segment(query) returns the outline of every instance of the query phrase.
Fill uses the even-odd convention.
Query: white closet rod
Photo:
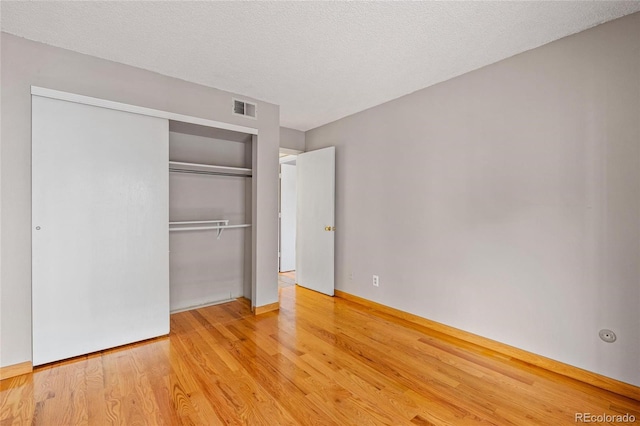
[[[208,226],[186,227],[169,228],[169,232],[186,231],[212,230],[218,230],[216,239],[219,239],[224,229],[237,228],[243,228],[250,227],[252,224],[242,224],[238,225],[228,225]]]
[[[205,220],[203,221],[183,221],[169,222],[169,225],[186,225],[197,224],[216,223],[223,223],[224,225],[228,225],[229,220]]]
[[[239,228],[250,227],[252,224],[240,224],[238,225],[229,225],[211,226],[189,227],[170,228],[169,230],[170,232],[181,231],[186,231],[205,230],[224,229],[235,228]]]

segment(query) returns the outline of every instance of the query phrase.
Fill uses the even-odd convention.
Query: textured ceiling
[[[467,72],[615,18],[640,10],[640,1],[566,2],[184,2],[175,1],[153,2],[94,2],[21,2],[1,1],[2,31],[27,38],[274,103],[281,106],[281,125],[301,130],[307,130]]]

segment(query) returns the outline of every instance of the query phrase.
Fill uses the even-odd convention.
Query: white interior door
[[[158,336],[169,333],[168,213],[168,120],[59,100],[32,96],[32,264],[33,364],[38,365]]]
[[[334,292],[334,237],[335,225],[334,221],[335,197],[335,146],[299,154],[296,161],[297,177],[297,221],[296,244],[296,281],[298,285],[333,296]]]
[[[296,265],[296,196],[296,165],[288,164],[281,164],[280,207],[280,232],[281,236],[280,241],[280,272],[291,271],[295,269]]]

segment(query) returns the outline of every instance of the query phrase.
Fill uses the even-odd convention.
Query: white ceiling
[[[437,83],[615,18],[640,10],[640,1],[516,2],[211,2],[148,1],[130,2],[95,1],[91,2],[21,2],[1,1],[2,31],[27,38],[274,103],[281,106],[281,126],[307,130]]]

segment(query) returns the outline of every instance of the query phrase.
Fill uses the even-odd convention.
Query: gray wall
[[[254,199],[257,203],[254,227],[257,256],[255,263],[257,286],[254,304],[260,306],[277,301],[277,206],[279,132],[279,106],[257,101],[260,112],[257,121],[231,114],[231,99],[233,94],[116,63],[30,41],[2,33],[1,58],[1,109],[2,113],[0,181],[1,225],[1,238],[0,313],[0,367],[31,360],[31,201],[30,156],[31,150],[30,85],[34,85],[152,108],[258,128],[259,134],[254,171]]]
[[[280,148],[284,148],[291,149],[299,151],[305,151],[305,133],[301,131],[284,127],[280,127]]]
[[[337,146],[336,287],[344,291],[636,385],[640,382],[640,14],[633,14],[307,132],[307,151],[331,145]],[[601,327],[615,330],[619,341],[608,345],[597,338]],[[372,287],[372,274],[380,275],[380,288]]]

